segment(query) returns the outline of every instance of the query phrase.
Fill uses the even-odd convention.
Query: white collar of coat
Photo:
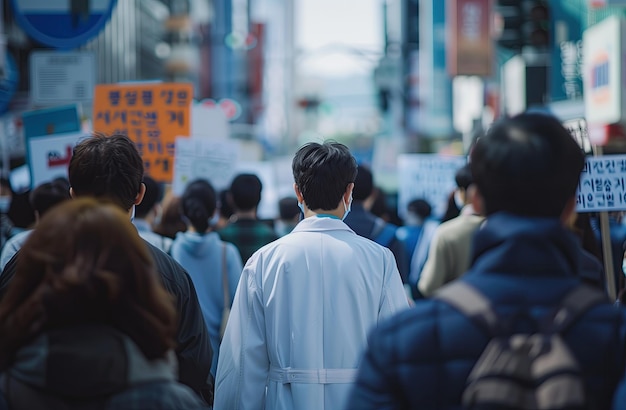
[[[346,225],[342,220],[328,217],[323,217],[311,216],[300,221],[293,230],[292,232],[320,231],[336,230],[340,230],[347,231],[354,233],[351,228]]]

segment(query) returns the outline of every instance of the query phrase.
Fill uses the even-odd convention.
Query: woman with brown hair
[[[176,330],[176,314],[172,299],[160,283],[150,253],[123,211],[113,204],[103,204],[95,199],[85,198],[66,202],[46,214],[26,242],[19,254],[16,274],[0,304],[0,388],[10,409],[102,408],[107,409],[185,409],[201,407],[201,403],[192,390],[176,381],[176,360],[173,352]]]
[[[175,239],[177,233],[186,231],[188,227],[183,219],[182,208],[182,197],[173,195],[169,193],[164,200],[160,218],[157,223],[153,226],[153,231],[158,234],[173,239]]]

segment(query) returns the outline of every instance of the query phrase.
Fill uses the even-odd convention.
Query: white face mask
[[[305,211],[304,208],[304,203],[302,203],[298,202],[297,204],[301,211],[304,218]]]
[[[135,205],[133,205],[132,208],[131,215],[131,219],[130,217],[131,222],[133,222],[135,217]]]
[[[347,217],[351,210],[351,205],[353,200],[351,196],[347,206],[344,201],[344,204],[343,202],[345,212],[342,218],[342,222]]]
[[[454,200],[457,207],[459,209],[463,208],[464,204],[460,190],[456,190],[454,194]]]

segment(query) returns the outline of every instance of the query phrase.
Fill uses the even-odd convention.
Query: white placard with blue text
[[[401,217],[405,216],[407,205],[411,200],[421,198],[427,200],[432,208],[432,216],[441,217],[445,212],[448,196],[456,187],[454,176],[457,170],[464,166],[468,160],[463,156],[451,156],[436,154],[403,154],[398,157],[398,212]]]
[[[580,181],[576,195],[576,206],[577,212],[613,211],[626,210],[626,155],[610,155],[612,156],[587,157],[581,176]]]
[[[193,180],[199,178],[208,179],[217,192],[228,187],[235,173],[239,155],[239,145],[237,141],[225,139],[217,139],[193,136],[195,137],[180,137],[176,138],[172,191],[176,195],[182,195],[187,184]]]

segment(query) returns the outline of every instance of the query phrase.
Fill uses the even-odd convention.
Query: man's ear
[[[352,196],[353,191],[355,184],[353,183],[349,183],[346,188],[346,190],[343,196],[343,199],[345,203],[350,203],[350,200]]]
[[[293,186],[296,197],[299,203],[303,203],[304,201],[303,195],[302,194],[299,189],[299,188],[295,182],[293,185]]]
[[[566,203],[564,208],[561,214],[561,218],[560,218],[563,223],[567,225],[569,221],[574,220],[575,220],[572,215],[576,213],[576,201],[574,196],[572,196]]]
[[[73,199],[75,199],[75,194],[72,187],[70,187],[69,190],[70,197]]]
[[[135,205],[139,205],[142,201],[146,192],[146,187],[144,183],[141,183],[139,192],[137,194],[133,203]]]
[[[479,215],[484,215],[485,213],[484,204],[484,200],[481,193],[475,185],[471,185],[472,190],[470,191],[471,203],[475,213]]]

